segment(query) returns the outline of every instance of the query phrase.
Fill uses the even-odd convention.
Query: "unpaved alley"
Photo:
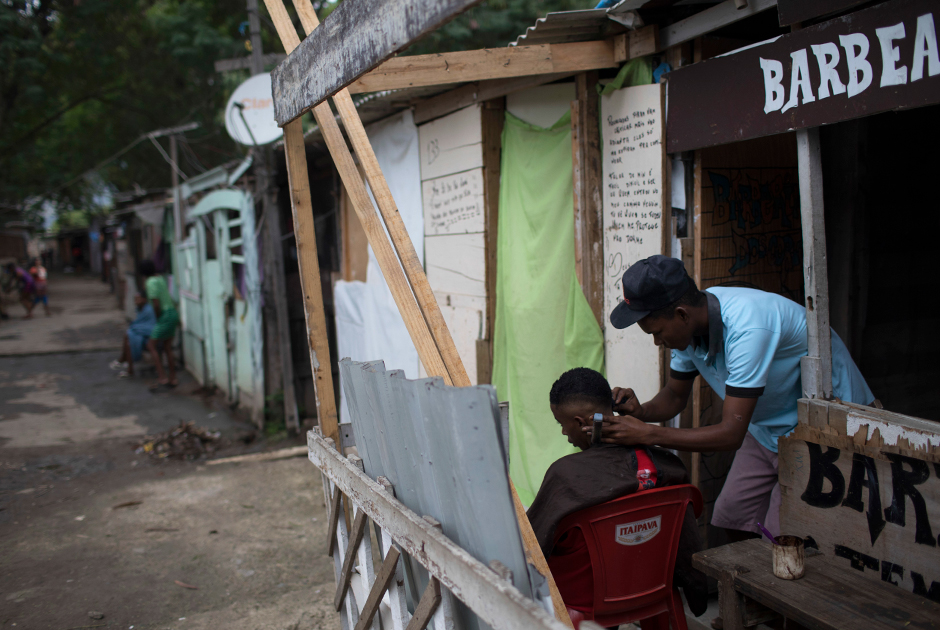
[[[121,381],[108,366],[121,335],[124,321],[105,285],[94,279],[67,277],[50,281],[51,316],[22,321],[16,306],[7,306],[12,318],[0,324],[0,383],[0,627],[39,629],[98,628],[188,628],[303,629],[339,627],[332,608],[333,574],[325,552],[325,518],[319,475],[305,458],[253,463],[206,465],[206,457],[191,461],[134,452],[144,436],[165,432],[185,421],[221,435],[213,458],[296,445],[300,441],[269,441],[186,375],[172,393],[152,394],[146,386],[153,376]]]

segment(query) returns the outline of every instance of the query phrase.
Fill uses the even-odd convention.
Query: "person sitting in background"
[[[139,263],[139,273],[146,278],[145,284],[147,300],[152,304],[157,320],[147,344],[154,362],[158,377],[158,382],[150,389],[154,391],[175,387],[178,383],[176,376],[172,347],[176,329],[179,322],[179,317],[165,280],[162,276],[157,274],[154,262],[148,258]],[[167,372],[164,372],[160,356],[161,348],[167,357]]]
[[[572,528],[555,541],[556,528],[565,517],[575,512],[644,490],[688,483],[688,474],[681,460],[669,451],[655,447],[630,447],[608,444],[592,444],[590,435],[581,429],[591,424],[595,413],[611,415],[612,390],[602,374],[587,368],[575,368],[564,373],[553,385],[549,396],[551,410],[568,441],[582,451],[561,458],[551,465],[527,514],[567,608],[585,612],[593,610],[594,584],[590,556],[580,528]],[[693,615],[700,616],[707,607],[708,592],[704,575],[692,567],[691,556],[704,546],[690,505],[683,523],[674,573],[674,585],[682,589]]]
[[[13,263],[8,263],[7,267],[7,271],[14,279],[17,282],[19,291],[19,300],[26,310],[26,314],[23,319],[28,319],[32,317],[32,311],[35,305],[33,298],[35,294],[35,283],[31,274],[24,269]]]
[[[119,371],[119,378],[128,378],[134,375],[133,363],[142,359],[144,347],[147,345],[157,321],[152,304],[148,303],[146,298],[138,294],[135,298],[135,303],[139,313],[129,327],[123,341],[122,352],[119,358],[110,364],[111,369]]]
[[[33,298],[33,307],[42,301],[46,316],[52,316],[48,305],[47,292],[47,271],[39,258],[35,258],[34,263],[29,272],[34,280],[35,286],[35,290]]]

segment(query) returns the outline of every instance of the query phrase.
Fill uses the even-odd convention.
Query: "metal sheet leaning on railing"
[[[537,628],[561,630],[567,627],[548,613],[536,602],[526,597],[509,582],[501,578],[491,569],[476,559],[445,536],[430,522],[407,508],[377,482],[372,480],[360,469],[336,450],[332,441],[323,438],[311,431],[308,435],[309,458],[352,504],[363,511],[401,550],[416,559],[436,580],[495,630],[515,628]],[[339,527],[345,532],[344,519],[337,519]]]

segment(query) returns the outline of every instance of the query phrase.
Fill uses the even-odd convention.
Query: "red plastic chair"
[[[580,528],[590,555],[594,584],[594,603],[592,612],[580,612],[568,609],[573,618],[588,619],[606,627],[641,621],[643,630],[685,630],[687,626],[681,598],[673,583],[673,573],[682,525],[687,505],[691,503],[696,517],[702,513],[702,499],[699,490],[691,485],[680,485],[636,493],[573,513],[560,522],[555,535],[555,541],[572,528]]]

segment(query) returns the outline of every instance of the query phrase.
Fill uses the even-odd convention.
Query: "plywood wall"
[[[487,303],[485,227],[481,106],[474,105],[419,127],[422,191],[422,202],[425,220],[425,266],[428,278],[472,383],[477,384],[477,341],[485,335]]]

